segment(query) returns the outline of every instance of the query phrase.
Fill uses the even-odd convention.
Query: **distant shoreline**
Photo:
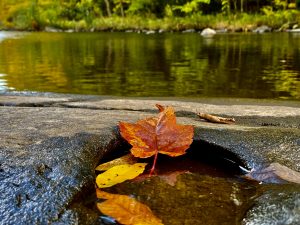
[[[91,33],[112,32],[134,33],[142,34],[146,34],[148,35],[153,34],[174,33],[183,33],[181,34],[190,33],[202,33],[200,32],[207,28],[201,29],[172,30],[167,30],[159,29],[161,30],[135,29],[137,30],[129,29],[122,30],[114,29],[98,29],[86,30],[66,29],[66,30],[58,28],[50,27],[46,27],[45,29],[41,30],[30,30],[8,29],[1,29],[0,27],[0,32],[38,32],[59,33]],[[229,30],[225,28],[223,29],[217,29],[215,30],[217,34],[221,34],[240,33],[299,33],[300,35],[300,29],[296,29],[276,30],[269,27],[266,29],[260,29],[265,26],[263,25],[261,26],[256,28],[252,30],[245,30],[241,29],[235,30]],[[209,28],[211,27],[206,27]]]
[[[82,20],[78,21],[61,20],[50,22],[43,21],[18,24],[0,22],[0,30],[13,31],[36,31],[59,32],[114,32],[133,32],[150,34],[154,33],[173,32],[182,32],[186,33],[199,32],[206,28],[211,28],[221,33],[240,32],[255,32],[259,33],[270,32],[300,32],[300,11],[290,11],[284,14],[279,12],[270,15],[256,14],[250,14],[244,13],[228,15],[221,14],[211,15],[196,15],[188,17],[176,17],[154,18],[147,18],[140,16],[135,16],[121,17],[117,16],[109,17],[102,17],[96,18],[91,21]],[[264,26],[265,30],[258,30]]]

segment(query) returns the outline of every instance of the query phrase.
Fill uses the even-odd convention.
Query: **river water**
[[[201,37],[198,33],[186,34],[174,33],[154,34],[150,35],[133,33],[14,33],[0,32],[0,93],[13,90],[18,91],[30,91],[117,96],[148,97],[185,97],[190,98],[213,97],[287,99],[300,100],[300,34],[284,33],[260,34],[219,34],[209,39]]]

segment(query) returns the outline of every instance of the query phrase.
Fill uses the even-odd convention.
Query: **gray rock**
[[[57,28],[51,27],[45,27],[44,31],[45,29],[45,32],[62,32],[62,30]]]
[[[94,149],[101,148],[109,143],[101,143],[101,138],[87,133],[79,133],[72,137],[60,137],[50,138],[38,144],[29,145],[24,148],[1,148],[1,153],[0,157],[1,165],[1,171],[0,175],[1,179],[0,187],[1,193],[1,203],[0,212],[2,224],[49,224],[53,223],[74,224],[72,221],[78,221],[80,220],[74,211],[69,209],[78,196],[83,195],[85,188],[93,184],[93,170],[97,159],[101,154]]]
[[[1,31],[0,29],[0,42],[4,40],[5,39],[10,38],[8,39],[21,37],[27,34],[25,33],[16,32],[10,31]]]
[[[74,33],[76,31],[73,29],[68,29],[63,32],[67,33]],[[94,32],[94,28],[93,27],[90,31],[90,32]],[[92,29],[93,29],[93,30],[92,31]]]
[[[266,191],[263,195],[256,199],[254,206],[249,210],[242,222],[243,225],[285,225],[283,224],[295,225],[300,224],[300,195],[299,186],[298,188],[286,186],[282,186],[276,190],[270,190]]]
[[[91,224],[99,220],[99,216],[95,210],[90,208],[85,199],[94,192],[94,168],[103,156],[112,152],[121,140],[116,129],[118,121],[133,121],[156,114],[155,104],[172,105],[176,110],[179,122],[185,124],[191,124],[195,126],[195,139],[223,149],[219,154],[227,154],[230,159],[248,169],[264,167],[273,162],[278,162],[300,172],[300,110],[298,102],[262,101],[246,101],[203,100],[199,102],[122,99],[108,99],[90,96],[54,95],[36,95],[32,96],[2,95],[0,100],[0,215],[2,224],[29,224]],[[267,215],[268,210],[259,210],[273,206],[272,198],[263,197],[274,195],[266,191],[248,213],[244,221],[247,224],[256,224],[253,215],[258,215],[260,219]],[[275,207],[274,212],[280,215],[283,209],[294,210],[299,206],[295,202],[295,207],[289,207],[298,196],[300,191],[297,185],[293,190],[292,196],[289,189],[280,189],[282,205]],[[199,111],[224,116],[235,117],[237,123],[233,125],[214,124],[202,121],[194,114]],[[297,221],[295,215],[292,221]],[[275,221],[282,221],[280,217]]]
[[[205,28],[205,29],[201,31],[200,35],[204,37],[209,37],[207,38],[212,37],[217,33],[215,30],[214,30],[210,28]]]
[[[3,128],[0,135],[1,139],[0,150],[0,184],[1,196],[0,205],[1,224],[74,224],[74,221],[80,222],[84,218],[79,218],[72,205],[77,203],[78,199],[84,197],[87,189],[94,185],[94,168],[101,157],[109,148],[109,144],[114,140],[113,126],[100,125],[90,129],[84,128],[89,122],[84,119],[79,119],[83,114],[72,111],[73,116],[63,116],[65,110],[56,109],[48,111],[41,108],[22,107],[16,109],[14,114],[8,112],[14,109],[14,107],[3,107],[1,110],[1,127]],[[83,222],[79,224],[89,224]],[[75,121],[78,119],[82,121]]]
[[[300,28],[296,29],[287,30],[287,32],[296,33],[300,33]]]
[[[194,29],[186,29],[188,30],[183,30],[182,33],[193,33],[197,31]]]
[[[263,26],[260,26],[253,30],[254,33],[262,33],[271,32],[272,30],[273,29],[265,25],[261,25]]]
[[[146,33],[144,34],[150,35],[151,34],[155,34],[157,32],[153,30],[149,30],[144,32]]]

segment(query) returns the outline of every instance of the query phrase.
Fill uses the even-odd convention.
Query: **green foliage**
[[[124,7],[128,6],[131,2],[131,0],[114,0],[114,4],[115,6],[113,10],[114,12],[119,14],[123,17],[125,16],[124,9]]]
[[[39,29],[39,11],[37,7],[37,2],[34,0],[26,2],[22,3],[19,3],[14,6],[9,8],[8,11],[8,16],[7,14],[5,18],[6,22],[6,25],[10,26],[11,25],[15,27],[17,29],[21,29],[21,30],[25,29],[30,30],[35,29]]]
[[[221,0],[222,6],[222,12],[224,13],[228,13],[229,15],[230,11],[230,0]]]
[[[165,8],[166,2],[157,0],[131,0],[131,3],[128,8],[127,12],[131,15],[137,15],[135,14],[142,15],[155,15],[158,17],[162,17],[164,13],[163,9]]]
[[[101,10],[96,4],[95,5],[93,0],[82,0],[78,1],[72,0],[71,1],[62,3],[62,9],[59,16],[66,19],[71,20],[79,21],[82,20],[86,20],[89,24],[97,15],[101,14]]]
[[[210,2],[210,0],[193,0],[188,2],[183,5],[174,6],[173,9],[175,10],[177,9],[186,14],[189,14],[197,12],[199,9],[201,4],[209,4]]]
[[[40,30],[47,26],[51,26],[66,29],[87,30],[94,28],[101,30],[110,29],[163,29],[180,30],[192,28],[197,29],[201,29],[205,26],[226,27],[243,27],[247,21],[252,26],[264,24],[277,27],[286,22],[295,22],[299,21],[299,11],[288,9],[287,0],[268,0],[264,1],[250,0],[172,0],[165,1],[159,0],[1,0],[0,5],[0,25],[5,28],[13,29],[36,30]],[[250,14],[241,16],[239,11],[246,11],[251,10]],[[216,15],[222,13],[223,17]],[[122,19],[117,18],[121,15]],[[111,16],[113,19],[106,18]]]
[[[142,13],[149,12],[151,9],[151,5],[153,1],[151,0],[132,0],[131,3],[130,7],[128,8],[128,12],[133,14],[138,13]]]
[[[262,13],[266,16],[263,19],[263,23],[275,28],[280,28],[283,24],[291,22],[295,23],[300,22],[300,18],[299,11],[295,10],[279,10],[275,11],[271,6],[266,6],[261,9]]]
[[[173,15],[173,11],[172,8],[168,3],[165,8],[165,12],[164,13],[166,17],[173,17],[174,13]]]
[[[274,8],[279,9],[286,9],[288,6],[288,1],[286,0],[273,0],[273,2]]]

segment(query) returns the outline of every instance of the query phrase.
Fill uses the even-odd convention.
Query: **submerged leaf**
[[[171,186],[175,186],[176,182],[177,182],[177,178],[178,176],[184,174],[184,173],[188,173],[190,172],[186,170],[184,171],[176,171],[160,175],[158,176],[168,184]]]
[[[286,181],[300,184],[300,173],[289,168],[278,163],[271,163],[270,166],[267,167],[257,171],[252,171],[246,175],[246,177],[260,181],[265,181],[273,179],[277,179],[279,178]]]
[[[154,166],[156,161],[157,155],[159,153],[165,154],[173,157],[185,154],[185,152],[189,147],[193,140],[194,130],[193,126],[189,125],[180,125],[176,123],[176,118],[173,107],[164,107],[158,104],[157,106],[160,112],[157,118],[156,117],[148,118],[140,120],[135,123],[120,122],[119,126],[122,137],[128,141],[132,146],[131,152],[134,156],[142,158],[146,158],[155,155]]]
[[[154,215],[149,207],[145,205],[126,195],[112,194],[96,189],[97,198],[106,199],[106,201],[97,204],[98,209],[104,214],[114,218],[121,224],[130,225],[163,225],[160,219]]]
[[[118,165],[129,164],[133,164],[137,162],[138,160],[132,154],[128,154],[126,155],[121,157],[113,160],[106,163],[101,164],[96,167],[95,170],[102,171],[108,170],[109,169],[113,167]]]
[[[131,165],[127,164],[115,166],[111,168],[103,173],[98,175],[96,178],[96,183],[99,188],[103,188],[110,187],[116,184],[121,183],[127,180],[133,179],[143,172],[147,163],[138,163]]]

